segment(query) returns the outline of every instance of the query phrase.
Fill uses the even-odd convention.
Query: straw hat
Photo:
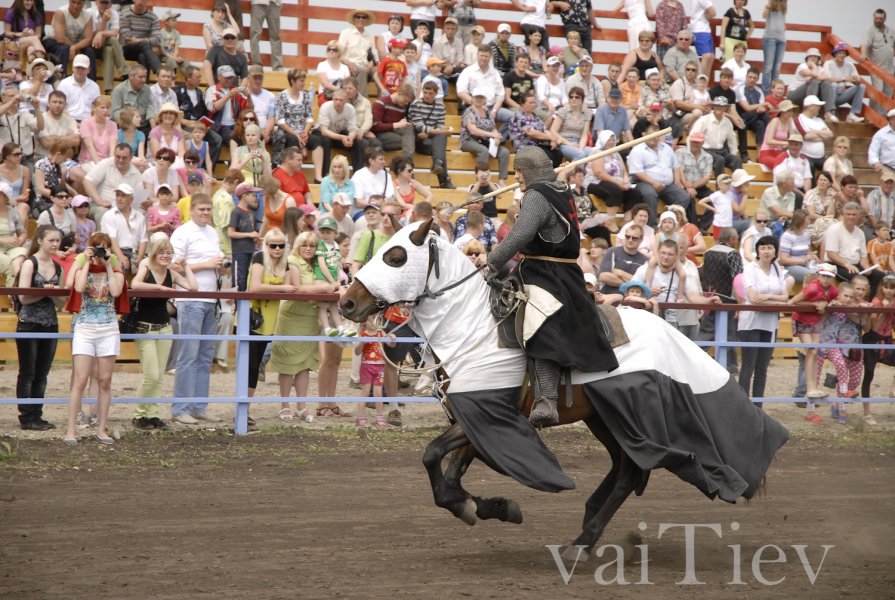
[[[169,112],[174,114],[176,116],[174,125],[179,127],[182,117],[182,111],[174,104],[170,102],[165,102],[160,108],[157,114],[157,117],[161,117],[162,114]]]
[[[349,12],[346,16],[346,21],[353,24],[354,17],[359,14],[366,14],[368,17],[368,24],[371,25],[375,23],[375,15],[371,12],[365,9],[356,9]]]
[[[52,63],[46,60],[38,58],[31,63],[27,68],[27,74],[29,78],[30,78],[35,67],[42,65],[46,67],[49,73],[50,72],[54,71],[55,67]]]

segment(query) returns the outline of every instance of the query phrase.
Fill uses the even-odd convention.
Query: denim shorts
[[[694,33],[693,39],[694,38],[693,46],[695,49],[698,56],[701,57],[707,54],[714,54],[714,46],[712,34],[707,32]]]

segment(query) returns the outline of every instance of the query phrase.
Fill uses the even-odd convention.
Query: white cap
[[[593,286],[597,285],[597,276],[592,273],[585,273],[584,275],[584,279],[586,284],[595,285]]]
[[[507,32],[511,32],[512,31],[511,26],[507,23],[502,23],[498,25],[497,29],[497,33]]]
[[[548,66],[552,66],[558,64],[562,62],[560,58],[556,56],[551,56],[547,59],[546,64]]]
[[[90,60],[88,56],[82,54],[78,54],[73,60],[72,67],[90,68]]]
[[[658,222],[660,223],[665,220],[669,219],[673,220],[676,225],[678,221],[676,213],[670,210],[666,210],[661,214]]]
[[[117,187],[115,191],[127,195],[134,195],[134,189],[129,185],[124,182]]]
[[[474,97],[478,96],[487,97],[488,95],[488,88],[484,86],[478,86],[472,90],[472,96]]]
[[[815,95],[809,95],[804,98],[803,103],[803,107],[812,106],[823,106],[826,104]]]
[[[890,118],[895,117],[895,107],[887,112],[887,117]]]
[[[817,275],[824,275],[834,277],[836,276],[836,269],[831,264],[827,263],[821,263],[817,268]]]
[[[13,197],[13,191],[11,187],[8,183],[4,182],[0,182],[0,194],[3,194],[7,197],[7,201]]]

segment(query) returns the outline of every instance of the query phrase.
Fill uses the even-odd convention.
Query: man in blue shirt
[[[633,139],[627,112],[621,105],[621,99],[622,95],[618,87],[612,87],[608,94],[608,102],[598,107],[595,112],[593,138],[595,140],[598,138],[599,132],[605,129],[611,130],[614,134],[619,144],[627,142]]]
[[[669,146],[656,137],[632,148],[627,160],[628,170],[643,200],[650,208],[650,225],[655,226],[658,201],[660,197],[668,204],[677,204],[687,209],[691,203],[690,195],[679,185],[680,177],[680,168],[674,153]],[[659,130],[657,125],[650,125],[644,132],[644,136]]]

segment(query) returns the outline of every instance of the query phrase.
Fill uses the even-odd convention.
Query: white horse
[[[395,303],[414,302],[410,327],[425,339],[447,382],[447,404],[453,420],[449,429],[429,444],[423,458],[437,504],[472,525],[477,518],[522,522],[519,505],[508,499],[472,497],[459,482],[473,458],[480,458],[493,469],[535,489],[555,492],[575,487],[527,420],[532,398],[524,390],[526,359],[523,351],[500,346],[496,322],[489,309],[489,287],[474,265],[458,250],[430,230],[432,221],[403,228],[361,269],[340,303],[344,316],[359,322]],[[615,348],[619,368],[611,372],[573,374],[572,405],[566,405],[564,390],[560,389],[559,424],[583,421],[606,447],[612,459],[612,468],[587,502],[582,529],[574,544],[591,550],[614,514],[631,492],[643,493],[651,470],[663,466],[707,495],[734,503],[738,497],[750,498],[758,491],[775,452],[789,438],[785,428],[754,406],[727,371],[678,331],[648,311],[623,307],[618,310],[630,342]],[[445,473],[441,468],[442,457],[454,452]]]

